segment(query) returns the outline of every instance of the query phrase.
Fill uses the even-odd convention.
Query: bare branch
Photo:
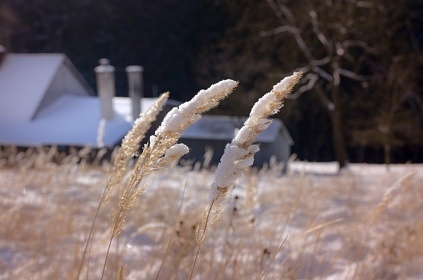
[[[297,44],[309,61],[313,61],[314,59],[311,54],[311,53],[297,28],[292,26],[284,25],[285,26],[281,26],[269,31],[263,31],[261,32],[261,36],[270,36],[278,34],[278,33],[287,32],[291,33],[294,37],[296,41]]]
[[[338,71],[340,75],[347,77],[354,80],[363,81],[369,80],[369,77],[368,77],[361,75],[355,73],[351,71],[345,69],[339,68]]]
[[[316,73],[320,75],[319,76],[328,81],[331,82],[333,78],[332,75],[325,71],[319,67],[315,66],[312,66],[312,70]]]
[[[311,64],[315,66],[320,66],[328,64],[332,59],[330,56],[327,56],[323,58],[318,60],[313,60],[312,59]]]
[[[295,25],[295,18],[293,14],[290,9],[286,8],[288,7],[281,2],[283,1],[276,1],[278,0],[274,1],[275,6],[277,6],[278,10],[281,12],[291,25]]]
[[[272,36],[280,33],[287,32],[294,34],[299,32],[297,28],[291,26],[283,25],[285,26],[280,26],[272,30],[267,31],[263,31],[259,34],[264,37],[267,36]]]
[[[336,87],[338,87],[340,83],[340,70],[339,65],[336,61],[332,63],[334,69],[333,74],[333,85]]]
[[[311,22],[313,26],[313,30],[320,43],[327,48],[329,52],[332,52],[332,47],[326,37],[320,29],[319,27],[318,16],[316,11],[312,10],[309,13],[310,19],[311,17]]]
[[[324,107],[328,112],[332,112],[335,108],[335,106],[333,102],[326,96],[324,91],[321,87],[319,83],[316,83],[314,88],[316,92],[319,99],[323,105],[323,109]]]
[[[366,42],[358,40],[346,40],[341,43],[344,48],[354,47],[356,46],[360,47],[364,49],[367,49],[369,46]]]
[[[274,1],[270,0],[267,0],[268,3],[271,8],[277,17],[280,18],[282,17],[282,13],[281,12],[278,8],[276,4],[275,5]]]
[[[289,8],[285,5],[281,3],[275,3],[275,1],[267,0],[272,9],[277,10],[277,14],[280,19],[283,18],[279,15],[283,14],[286,19],[288,23],[278,27],[272,30],[266,31],[261,31],[261,36],[272,36],[280,33],[287,32],[293,35],[298,46],[304,54],[309,62],[313,66],[321,66],[329,63],[332,59],[329,55],[321,59],[314,58],[303,37],[302,36],[300,31],[296,25],[294,17],[292,13]],[[313,16],[315,21],[313,24],[315,31],[316,35],[324,46],[326,46],[330,53],[332,48],[328,40],[320,30],[318,26],[317,18],[317,14],[312,10],[311,15],[313,22]],[[331,80],[331,75],[328,74],[318,67],[314,70],[327,80]]]

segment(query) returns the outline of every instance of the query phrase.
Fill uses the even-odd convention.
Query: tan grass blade
[[[237,85],[237,82],[230,80],[223,80],[211,86],[206,90],[202,90],[189,101],[184,103],[178,107],[173,109],[168,113],[155,133],[150,139],[149,143],[145,145],[142,153],[136,163],[127,181],[123,183],[124,186],[119,196],[119,200],[117,204],[117,209],[113,211],[115,214],[112,219],[111,235],[103,267],[102,278],[103,279],[111,244],[114,238],[122,231],[128,212],[133,206],[138,197],[142,194],[145,189],[139,189],[143,179],[148,175],[160,168],[179,158],[188,152],[188,148],[183,144],[177,144],[178,140],[186,128],[198,121],[202,113],[218,105],[220,101],[228,96],[234,89]]]
[[[77,279],[79,279],[83,266],[89,245],[91,241],[95,225],[100,209],[110,193],[111,189],[117,186],[125,174],[127,162],[134,154],[138,150],[140,141],[144,138],[146,132],[154,121],[168,98],[169,94],[167,93],[161,95],[155,103],[148,109],[146,113],[141,114],[139,118],[135,122],[133,127],[127,134],[124,139],[116,157],[115,158],[114,163],[110,172],[104,189],[98,204],[87,239],[78,272]]]
[[[267,128],[272,121],[266,118],[275,113],[283,106],[283,100],[292,90],[302,76],[302,72],[294,72],[293,75],[287,77],[273,87],[272,91],[266,94],[257,101],[253,107],[248,118],[231,143],[227,144],[218,166],[216,170],[214,180],[211,186],[210,195],[210,205],[204,214],[205,218],[199,227],[197,239],[197,250],[191,271],[190,279],[192,279],[202,244],[205,238],[207,229],[209,222],[218,219],[213,217],[214,208],[219,207],[229,192],[243,174],[247,168],[253,164],[255,153],[259,151],[258,145],[252,145],[259,134]]]

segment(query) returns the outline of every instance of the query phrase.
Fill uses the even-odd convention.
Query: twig
[[[156,275],[156,280],[158,279],[160,274],[166,258],[168,254],[174,235],[172,230],[172,232],[170,238],[168,242],[167,247],[158,271]],[[177,227],[176,226],[176,224],[180,215],[184,199],[185,195],[186,187],[186,181],[185,179],[183,191],[180,204],[179,207],[177,219],[175,219],[174,226],[173,228]]]
[[[258,279],[260,280],[263,279],[264,276],[267,272],[270,266],[273,262],[276,257],[276,256],[280,251],[285,243],[288,237],[288,235],[287,235],[282,242],[278,248],[276,252],[273,256],[272,258],[265,268],[262,273],[259,277]]]
[[[197,247],[196,254],[193,265],[191,270],[190,277],[189,279],[191,280],[193,276],[197,261],[202,245],[204,240],[208,224],[211,212],[213,208],[213,206],[216,201],[217,200],[212,200],[212,201],[209,208],[207,212],[207,216],[205,220],[203,230],[202,228],[201,238],[198,238],[198,243]]]

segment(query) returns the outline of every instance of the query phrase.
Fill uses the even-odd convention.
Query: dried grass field
[[[302,72],[294,72],[275,86],[254,104],[249,117],[226,146],[218,167],[211,168],[187,165],[175,164],[190,148],[178,141],[185,129],[200,119],[201,114],[211,109],[230,94],[237,85],[236,81],[224,80],[200,92],[190,100],[171,110],[144,146],[139,145],[169,95],[165,93],[144,113],[137,119],[110,162],[101,161],[101,149],[92,159],[88,149],[63,154],[54,149],[30,149],[20,152],[14,148],[0,150],[0,279],[331,279],[423,279],[423,221],[421,217],[423,210],[423,166],[417,165],[381,166],[351,165],[337,173],[326,166],[289,162],[287,175],[282,175],[283,166],[273,164],[260,170],[251,168],[259,146],[254,139],[272,123],[268,118],[282,107],[284,99],[301,77]]]
[[[420,279],[423,275],[423,187],[423,165],[391,165],[388,171],[383,165],[352,165],[338,174],[314,174],[301,172],[301,164],[293,163],[298,171],[281,176],[281,168],[277,166],[260,170],[250,169],[239,182],[224,204],[224,211],[220,219],[210,226],[199,256],[193,279]],[[75,279],[78,272],[85,243],[97,206],[106,182],[108,164],[86,164],[71,157],[63,158],[60,164],[53,163],[47,153],[29,154],[20,153],[0,161],[0,279]],[[109,263],[105,275],[105,279],[116,279],[118,272],[125,279],[189,279],[197,245],[195,231],[209,199],[209,186],[214,174],[213,169],[193,169],[188,167],[172,166],[152,174],[145,180],[150,186],[130,211],[123,231],[112,245]],[[110,233],[110,202],[100,212],[98,221],[88,253],[89,262],[83,269],[79,279],[99,279]]]

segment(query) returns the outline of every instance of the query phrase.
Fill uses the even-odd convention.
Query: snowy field
[[[293,162],[286,175],[280,176],[281,168],[277,166],[267,169],[250,171],[238,184],[229,198],[223,216],[210,227],[194,273],[194,279],[292,279],[423,279],[423,165],[379,165],[352,164],[345,170],[338,172],[335,164],[309,164]],[[17,159],[14,165],[0,164],[0,279],[75,279],[79,268],[82,252],[105,181],[107,166],[100,167],[70,162],[62,165],[57,165],[38,159],[32,161]],[[189,279],[196,248],[195,229],[208,202],[208,188],[213,178],[213,171],[174,167],[155,173],[149,177],[147,190],[130,213],[124,230],[118,241],[112,245],[112,251],[106,272],[106,279],[114,279],[122,266],[127,279]],[[109,236],[110,202],[100,213],[93,244],[89,249],[90,267],[84,266],[80,279],[99,279]]]

